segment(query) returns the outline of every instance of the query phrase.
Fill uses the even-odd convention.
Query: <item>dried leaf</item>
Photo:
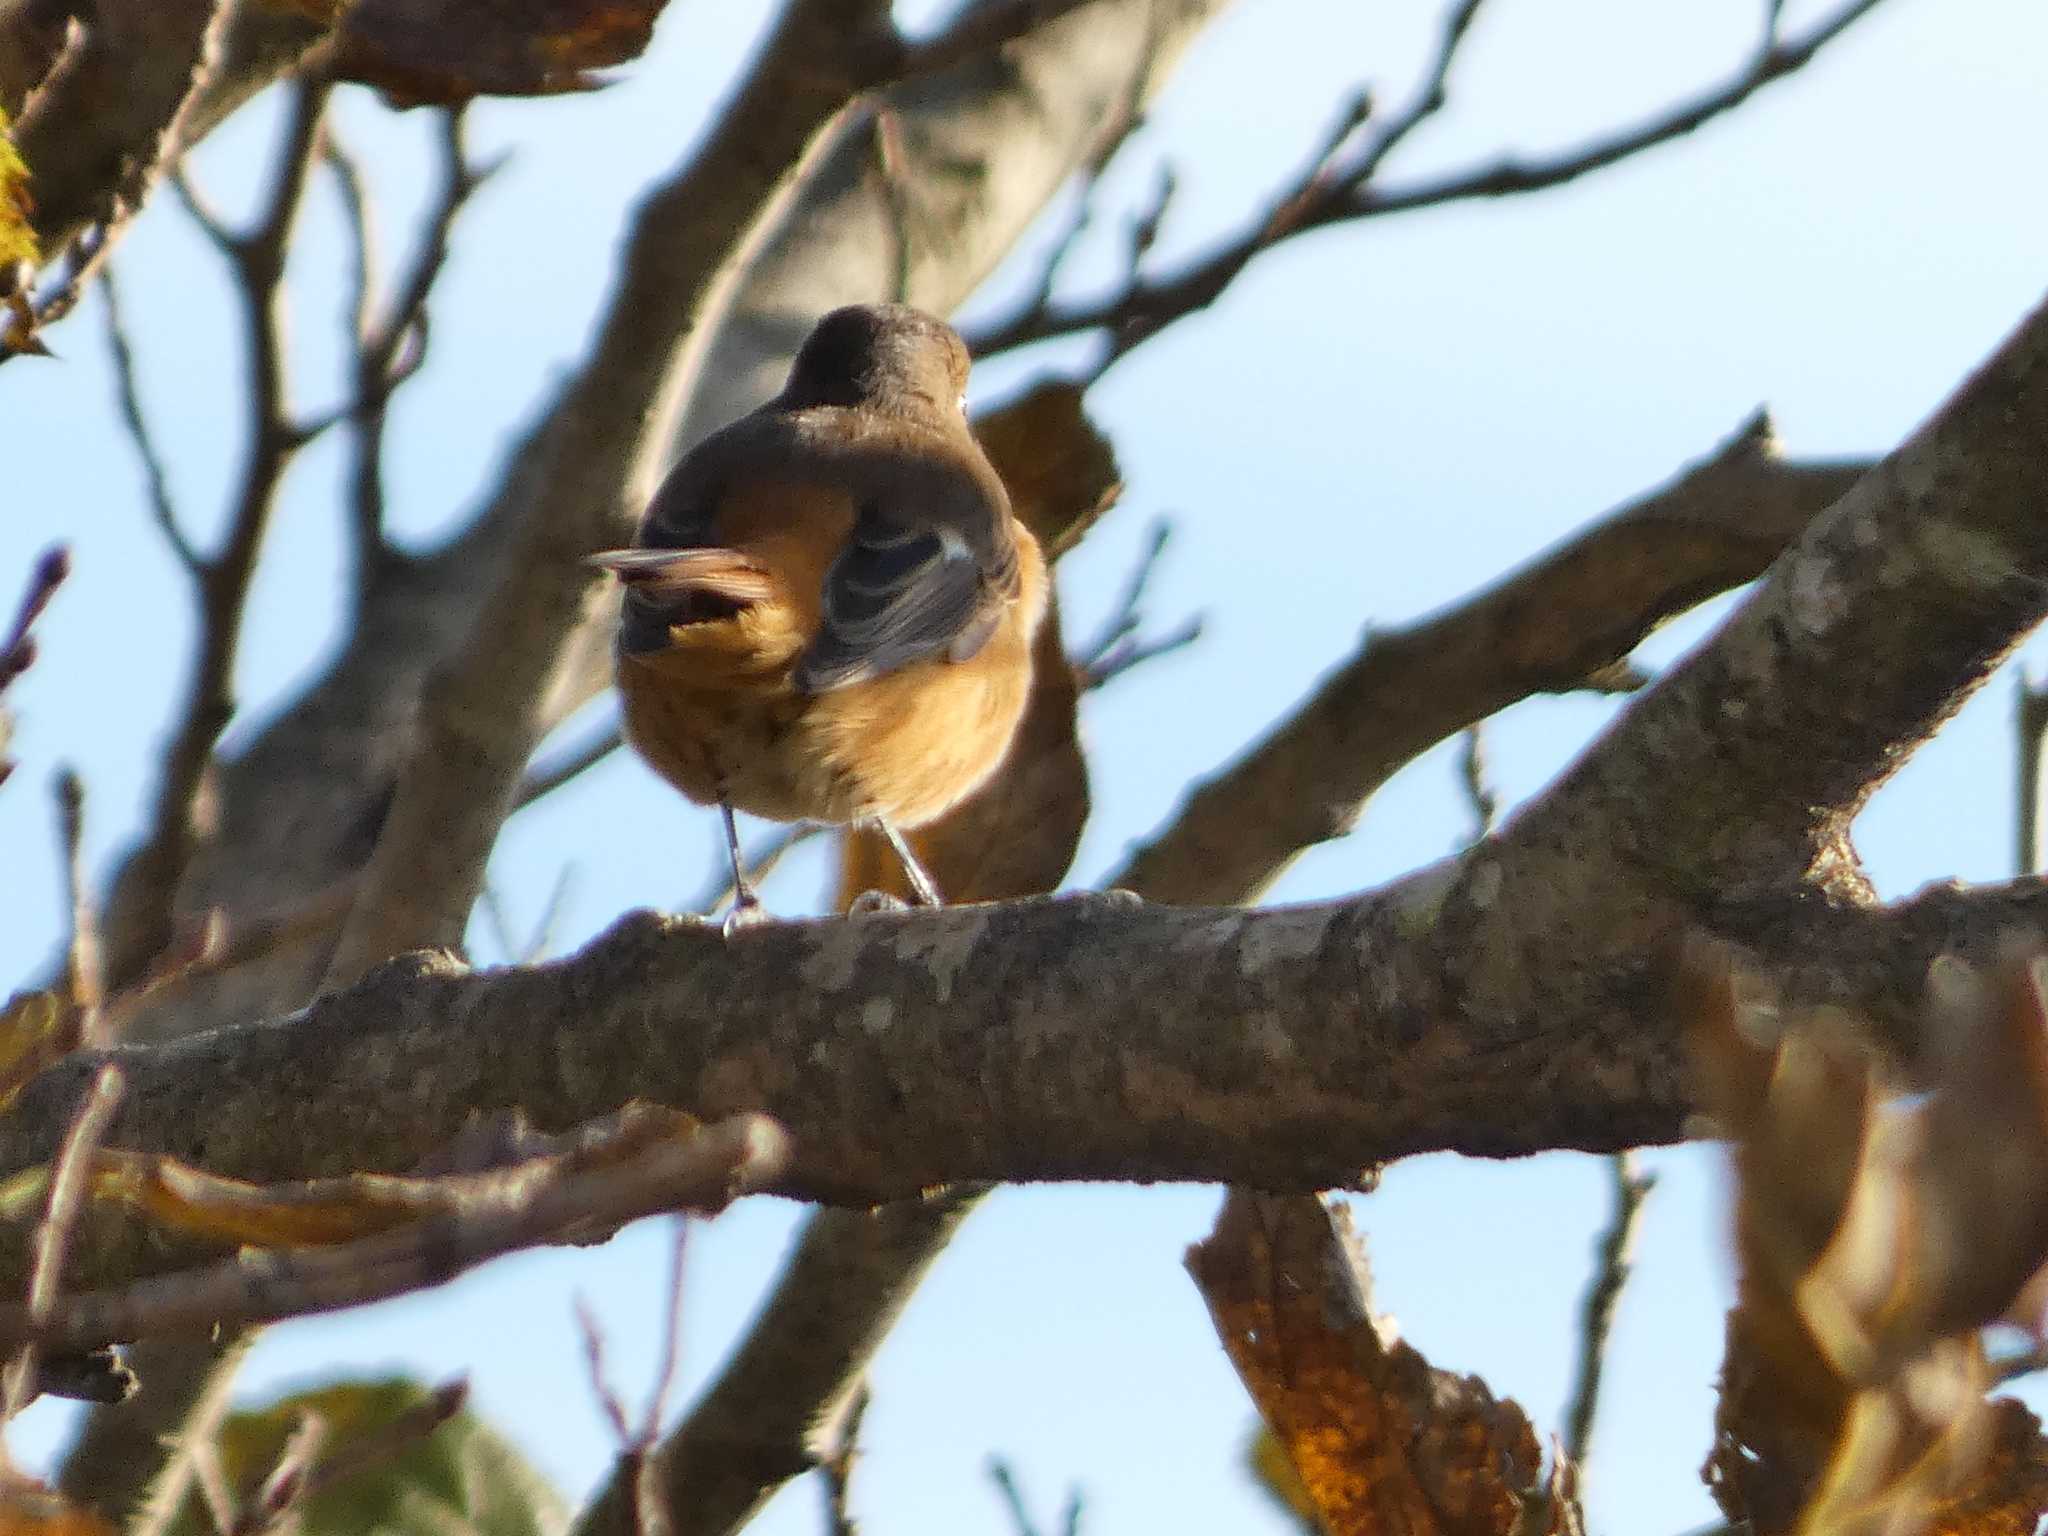
[[[1512,1401],[1496,1400],[1480,1379],[1437,1370],[1370,1313],[1365,1260],[1341,1209],[1333,1212],[1313,1197],[1270,1197],[1232,1191],[1209,1238],[1189,1251],[1188,1264],[1233,1363],[1289,1459],[1322,1526],[1333,1536],[1497,1536],[1525,1530],[1525,1515],[1544,1513],[1529,1535],[1568,1530],[1576,1512],[1545,1492],[1538,1446],[1524,1413]]]
[[[2028,1441],[2003,1404],[1985,1403],[1989,1375],[1977,1331],[2009,1311],[2048,1257],[2039,1190],[2048,1184],[2048,1028],[2029,955],[2009,949],[1989,976],[1944,960],[1929,980],[1930,1091],[1918,1099],[1886,1102],[1877,1064],[1855,1039],[1875,1036],[1834,1012],[1812,1012],[1763,1031],[1772,1010],[1742,1005],[1728,957],[1702,947],[1690,956],[1679,988],[1704,1098],[1734,1144],[1739,1303],[1730,1316],[1716,1442],[1704,1472],[1726,1514],[1764,1534],[1796,1530],[1807,1536],[1901,1536],[1938,1527],[1961,1507],[2029,1529],[2048,1508],[2048,1484],[2033,1470],[2048,1454],[2034,1426]],[[2008,1490],[2004,1500],[1986,1498],[1993,1483]]]
[[[75,1012],[61,991],[40,990],[16,994],[0,1007],[0,1111],[4,1111],[23,1087],[43,1070],[67,1053],[75,1044]]]
[[[1286,1448],[1268,1425],[1260,1420],[1246,1451],[1246,1462],[1254,1480],[1274,1501],[1303,1536],[1325,1536],[1314,1500],[1297,1472]]]
[[[342,13],[334,42],[333,64],[342,78],[376,86],[398,105],[453,104],[481,95],[532,96],[591,90],[605,82],[593,72],[630,62],[646,49],[665,0],[357,0]]]
[[[999,409],[977,416],[973,429],[1008,490],[1014,513],[1038,538],[1051,561],[1066,553],[1119,498],[1123,486],[1112,445],[1084,414],[1082,388],[1070,382],[1047,381]]]

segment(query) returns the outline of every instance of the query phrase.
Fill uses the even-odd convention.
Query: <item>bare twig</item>
[[[390,400],[426,361],[429,298],[450,251],[453,228],[470,198],[505,163],[500,159],[477,165],[468,156],[465,110],[460,106],[437,113],[438,186],[424,218],[412,258],[381,315],[375,297],[375,243],[370,201],[360,164],[329,129],[320,145],[323,159],[336,181],[352,238],[351,337],[353,359],[349,397],[322,422],[347,421],[353,429],[348,498],[358,547],[358,594],[373,580],[390,553],[384,539],[385,497],[382,472],[383,444]]]
[[[1764,87],[1797,71],[1881,1],[1854,0],[1798,40],[1777,36],[1775,15],[1767,16],[1765,40],[1729,79],[1656,115],[1560,155],[1538,160],[1501,159],[1387,192],[1375,185],[1385,162],[1414,129],[1443,106],[1445,80],[1478,7],[1475,0],[1457,0],[1421,91],[1409,109],[1362,145],[1347,163],[1341,151],[1357,126],[1356,101],[1337,115],[1337,129],[1302,172],[1242,234],[1170,275],[1145,280],[1132,264],[1117,291],[1098,299],[1068,304],[1029,304],[968,338],[977,356],[1103,327],[1110,333],[1105,365],[1180,318],[1207,308],[1254,258],[1281,241],[1320,228],[1457,202],[1520,195],[1555,187],[1682,137],[1742,105]]]
[[[47,550],[38,560],[4,643],[0,645],[0,690],[4,690],[32,664],[36,654],[33,627],[70,571],[70,555],[67,546],[57,545]]]
[[[859,1455],[859,1434],[871,1397],[868,1387],[863,1383],[857,1387],[834,1429],[831,1443],[819,1458],[819,1469],[823,1494],[827,1536],[857,1536],[858,1527],[851,1513],[851,1480]]]
[[[38,561],[12,623],[0,645],[0,695],[34,663],[38,646],[31,630],[68,573],[70,559],[68,549],[61,545],[48,549]],[[4,710],[0,710],[0,784],[9,777],[15,764],[8,754],[9,722]]]
[[[136,856],[139,884],[149,895],[136,921],[123,925],[124,948],[110,958],[109,975],[118,986],[139,975],[173,940],[176,889],[200,835],[194,810],[217,743],[233,714],[232,679],[245,608],[259,553],[286,467],[312,433],[289,417],[279,296],[289,240],[300,204],[329,88],[323,81],[300,81],[293,84],[281,150],[265,204],[247,233],[231,232],[180,175],[172,181],[201,227],[229,260],[243,312],[246,363],[250,382],[250,438],[222,548],[195,566],[201,613],[201,648],[167,750],[149,836]]]
[[[623,1454],[631,1454],[634,1435],[622,1399],[610,1382],[605,1365],[603,1340],[601,1331],[586,1299],[579,1294],[573,1300],[572,1306],[584,1350],[586,1372],[593,1394]]]
[[[126,1087],[120,1069],[110,1065],[101,1068],[77,1110],[51,1169],[44,1215],[32,1242],[30,1271],[23,1317],[29,1334],[47,1327],[58,1314],[57,1289],[70,1238],[85,1196],[94,1154]],[[39,1347],[24,1335],[22,1345],[6,1368],[0,1426],[9,1421],[35,1397]],[[82,1347],[97,1348],[108,1340],[97,1340]]]
[[[875,110],[872,126],[876,167],[890,224],[893,254],[893,278],[890,296],[899,302],[907,301],[911,290],[913,194],[906,166],[907,155],[903,141],[901,116],[885,103]]]
[[[680,1376],[684,1290],[691,1221],[684,1215],[675,1219],[666,1294],[667,1302],[653,1380],[642,1424],[642,1434],[649,1446],[654,1444]]]
[[[1612,1179],[1613,1215],[1598,1248],[1598,1268],[1583,1307],[1576,1383],[1565,1421],[1562,1453],[1582,1481],[1597,1408],[1602,1374],[1614,1315],[1630,1270],[1631,1248],[1645,1202],[1656,1181],[1654,1175],[1638,1172],[1634,1153],[1622,1152],[1607,1159]]]
[[[83,839],[84,787],[76,772],[67,767],[58,774],[57,788],[67,901],[71,916],[71,931],[67,951],[67,989],[75,1017],[76,1043],[91,1047],[101,1043],[101,1023],[105,994],[104,968],[100,924],[84,866]]]
[[[1202,634],[1202,618],[1194,615],[1164,635],[1147,641],[1138,637],[1143,621],[1143,602],[1153,576],[1171,538],[1172,524],[1163,518],[1154,522],[1145,550],[1131,572],[1100,633],[1072,659],[1087,689],[1097,688],[1146,661],[1193,644]]]
[[[1471,726],[1461,735],[1460,778],[1474,821],[1474,830],[1469,841],[1476,842],[1491,834],[1497,824],[1499,809],[1497,796],[1488,782],[1484,741],[1484,726],[1482,721]]]
[[[653,1459],[678,1371],[688,1220],[678,1217],[671,1255],[663,1328],[654,1381],[638,1424],[630,1422],[622,1400],[610,1383],[605,1368],[601,1330],[582,1297],[575,1301],[575,1313],[585,1350],[587,1372],[594,1393],[613,1432],[619,1455],[613,1477],[628,1497],[627,1524],[638,1536],[668,1536],[674,1527]]]
[[[1332,145],[1323,178],[1331,184],[1351,191],[1369,184],[1394,151],[1446,104],[1448,76],[1484,0],[1457,0],[1443,26],[1436,50],[1424,75],[1422,87],[1405,110],[1388,119],[1379,130],[1368,135],[1356,158],[1339,166],[1340,143]]]
[[[2048,687],[2036,687],[2023,670],[2019,674],[2016,708],[2017,784],[2015,874],[2026,875],[2041,871],[2043,864],[2043,801],[2044,737],[2048,737]]]
[[[1092,691],[1120,678],[1142,664],[1194,645],[1204,633],[1204,619],[1198,614],[1185,619],[1177,627],[1149,640],[1141,640],[1134,637],[1121,643],[1088,666],[1082,676],[1083,688]]]
[[[102,277],[102,296],[106,317],[108,345],[114,367],[118,404],[123,424],[141,462],[153,516],[179,562],[196,578],[204,562],[179,525],[165,467],[142,407],[133,351],[128,335],[116,275],[111,265]]]
[[[1029,1512],[1013,1470],[1005,1458],[991,1455],[987,1464],[988,1475],[996,1487],[1010,1516],[1016,1536],[1040,1536],[1039,1529]],[[1060,1528],[1064,1536],[1078,1536],[1084,1503],[1081,1490],[1076,1486],[1070,1490],[1063,1510]]]
[[[434,1433],[466,1405],[468,1392],[467,1378],[456,1377],[436,1388],[424,1401],[337,1444],[329,1438],[327,1422],[317,1413],[304,1411],[251,1501],[239,1510],[212,1439],[194,1441],[182,1451],[214,1529],[221,1536],[268,1536],[291,1527],[292,1517],[313,1498],[393,1458]],[[138,1527],[129,1536],[145,1536]]]
[[[769,875],[789,852],[833,830],[820,823],[798,823],[781,828],[762,846],[744,860],[746,879],[750,886],[756,886]],[[729,859],[721,854],[714,862],[714,871],[698,895],[684,904],[681,910],[705,914],[715,912],[735,894]]]
[[[1096,217],[1095,198],[1104,172],[1143,122],[1143,105],[1151,89],[1152,73],[1149,53],[1146,67],[1133,71],[1120,104],[1085,165],[1064,227],[1051,243],[1019,312],[1025,315],[1043,315],[1050,307],[1058,276]]]
[[[564,866],[559,870],[540,915],[524,938],[515,936],[509,912],[497,888],[487,881],[479,897],[478,905],[491,927],[493,936],[506,963],[523,965],[536,963],[547,958],[567,896],[573,884],[574,866]]]
[[[78,1348],[197,1328],[225,1327],[335,1310],[434,1286],[500,1254],[682,1208],[713,1210],[777,1177],[787,1158],[787,1137],[765,1116],[743,1114],[712,1124],[687,1141],[663,1138],[597,1168],[565,1159],[541,1159],[493,1177],[471,1176],[463,1202],[376,1236],[314,1249],[250,1251],[224,1262],[111,1289],[58,1298],[42,1315],[25,1308],[0,1308],[0,1341]]]
[[[228,1536],[238,1523],[237,1502],[221,1461],[217,1444],[208,1436],[190,1442],[184,1453],[213,1529],[222,1536]]]
[[[531,765],[525,778],[515,792],[513,810],[522,809],[559,789],[592,767],[607,759],[624,744],[623,726],[616,718],[550,762]]]
[[[395,1416],[388,1423],[362,1433],[328,1450],[306,1475],[300,1490],[301,1499],[311,1498],[399,1454],[431,1434],[462,1410],[468,1399],[468,1379],[457,1376],[436,1388],[426,1401]]]
[[[252,1501],[242,1510],[225,1536],[260,1536],[277,1528],[300,1502],[311,1473],[324,1447],[328,1428],[324,1417],[304,1410]]]

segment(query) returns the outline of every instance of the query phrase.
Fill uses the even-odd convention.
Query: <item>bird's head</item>
[[[818,405],[860,406],[957,412],[962,408],[969,367],[968,351],[958,334],[944,321],[905,304],[852,305],[832,311],[819,320],[799,350],[781,398],[784,405],[799,408]]]

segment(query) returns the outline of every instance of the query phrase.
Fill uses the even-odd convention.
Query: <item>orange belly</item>
[[[1026,703],[1030,674],[1003,653],[1022,640],[1008,624],[977,657],[963,663],[924,661],[865,683],[817,696],[798,695],[782,677],[749,679],[741,686],[726,678],[691,679],[670,663],[624,657],[619,674],[627,739],[660,775],[693,801],[711,805],[723,795],[736,809],[773,820],[845,823],[877,815],[909,828],[937,818],[986,780],[1007,752]]]

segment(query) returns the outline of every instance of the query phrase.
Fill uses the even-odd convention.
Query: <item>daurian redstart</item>
[[[1032,642],[1048,601],[1045,565],[1033,536],[1013,517],[1003,485],[970,431],[963,407],[969,355],[946,323],[905,305],[858,305],[829,312],[805,340],[780,395],[703,440],[670,473],[642,517],[634,547],[592,557],[626,586],[616,654],[627,739],[652,768],[692,800],[721,806],[734,865],[737,914],[757,907],[740,867],[733,810],[784,821],[876,824],[892,840],[923,900],[939,896],[898,834],[940,816],[987,779],[1007,752],[1030,691]]]

